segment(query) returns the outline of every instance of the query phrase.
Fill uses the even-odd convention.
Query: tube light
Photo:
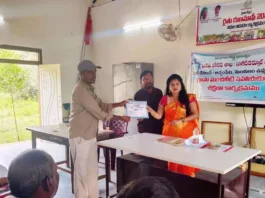
[[[123,31],[128,31],[138,29],[144,28],[149,26],[158,25],[162,23],[160,20],[156,20],[158,21],[151,21],[140,24],[138,24],[131,26],[125,26],[123,29]]]

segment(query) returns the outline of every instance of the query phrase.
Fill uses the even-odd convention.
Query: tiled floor
[[[26,141],[24,142],[17,143],[2,145],[0,145],[0,164],[6,167],[8,167],[13,158],[17,156],[21,152],[27,149],[31,148],[31,141]],[[59,171],[60,175],[60,184],[56,198],[74,198],[71,192],[71,188],[70,175],[66,173]],[[56,161],[64,160],[64,147],[59,145],[54,144],[41,141],[38,141],[37,148],[42,149],[46,151],[51,154]],[[250,198],[265,198],[265,192],[263,194],[258,192],[258,188],[265,191],[265,183],[265,179],[256,177],[251,177],[251,188],[256,189],[256,190],[250,190]],[[105,180],[101,180],[99,183],[100,196],[105,197]],[[110,194],[116,194],[116,183],[110,183]],[[100,163],[99,165],[100,169],[99,170],[100,174],[104,174],[104,165]],[[112,171],[111,175],[112,181],[116,181],[116,173]],[[104,160],[101,156],[101,161],[105,161]]]

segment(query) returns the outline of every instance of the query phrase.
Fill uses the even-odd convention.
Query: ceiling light
[[[4,18],[0,16],[0,22],[4,22]]]
[[[136,29],[144,28],[148,26],[158,25],[162,23],[161,20],[156,20],[152,21],[146,22],[143,23],[130,26],[126,26],[122,29],[125,31],[128,31]]]

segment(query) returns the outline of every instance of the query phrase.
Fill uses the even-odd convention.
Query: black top
[[[150,93],[144,89],[139,90],[135,95],[134,98],[134,100],[139,101],[147,101],[148,106],[150,106],[153,110],[157,111],[158,110],[158,106],[160,101],[163,96],[161,89],[153,88],[151,93]],[[162,134],[163,122],[163,118],[160,120],[158,120],[151,116],[150,112],[149,115],[149,119],[144,119],[144,120],[139,122],[138,125],[138,130],[140,133],[147,132],[157,134]]]

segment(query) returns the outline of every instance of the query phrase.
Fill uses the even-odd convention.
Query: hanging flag
[[[91,13],[91,9],[89,6],[88,10],[86,24],[85,32],[84,37],[84,41],[85,45],[89,45],[90,43],[90,39],[92,31],[92,24]]]

